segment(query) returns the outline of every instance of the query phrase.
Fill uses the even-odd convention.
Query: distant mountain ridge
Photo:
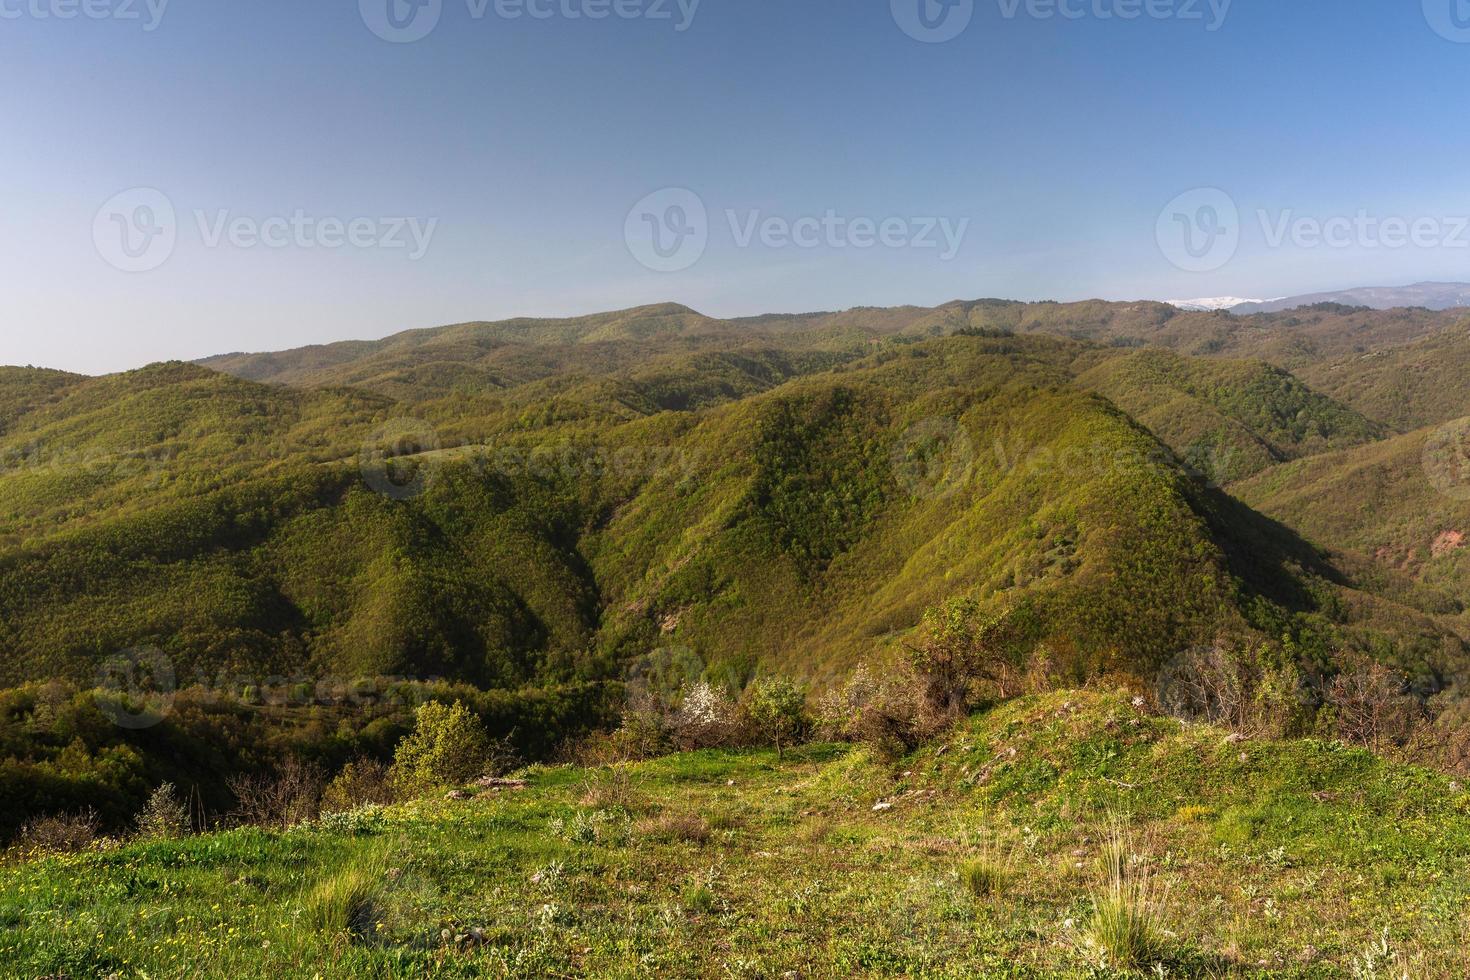
[[[1225,308],[1238,315],[1277,312],[1325,303],[1382,310],[1416,307],[1439,311],[1459,308],[1470,307],[1470,283],[1456,282],[1422,282],[1400,287],[1364,287],[1296,296],[1276,300],[1253,302],[1248,301]]]

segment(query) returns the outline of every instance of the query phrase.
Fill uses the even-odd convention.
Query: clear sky
[[[0,201],[0,361],[96,373],[227,351],[274,349],[474,319],[571,314],[675,300],[716,316],[1000,296],[1020,299],[1270,297],[1320,289],[1470,277],[1470,127],[1460,106],[1470,85],[1470,22],[1461,0],[1234,0],[1009,0],[701,0],[483,0],[84,0],[0,0]]]

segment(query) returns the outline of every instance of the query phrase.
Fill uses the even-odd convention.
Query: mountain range
[[[963,593],[1016,621],[1015,643],[1048,651],[1055,668],[1078,678],[1103,669],[1148,675],[1182,650],[1226,636],[1280,640],[1324,664],[1343,649],[1368,650],[1409,670],[1427,691],[1451,687],[1465,663],[1468,504],[1427,477],[1422,458],[1440,426],[1470,413],[1470,394],[1451,382],[1470,361],[1470,335],[1455,312],[1326,306],[1247,317],[1148,303],[978,301],[720,321],[672,304],[569,319],[473,323],[283,352],[229,355],[96,378],[11,367],[0,381],[0,680],[87,679],[117,650],[162,649],[181,675],[316,673],[457,677],[492,689],[619,674],[648,651],[676,645],[715,665],[779,664],[818,680],[898,651],[926,608]]]
[[[1191,311],[1225,310],[1242,315],[1280,312],[1297,308],[1327,304],[1383,310],[1418,307],[1437,311],[1470,307],[1470,284],[1454,282],[1422,282],[1402,287],[1362,287],[1266,300],[1254,300],[1235,297],[1219,297],[1170,301],[1176,307]]]

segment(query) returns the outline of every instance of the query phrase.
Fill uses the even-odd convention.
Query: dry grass
[[[663,842],[683,842],[703,845],[710,840],[711,829],[707,821],[699,815],[685,812],[670,812],[639,821],[634,828],[635,834],[640,837]]]

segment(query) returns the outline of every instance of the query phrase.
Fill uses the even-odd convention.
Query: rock
[[[487,776],[479,779],[473,785],[483,788],[498,789],[504,788],[515,789],[525,788],[528,784],[526,780]]]
[[[893,803],[884,801],[880,801],[873,806],[872,810],[875,812],[880,812],[888,810],[893,807]]]

